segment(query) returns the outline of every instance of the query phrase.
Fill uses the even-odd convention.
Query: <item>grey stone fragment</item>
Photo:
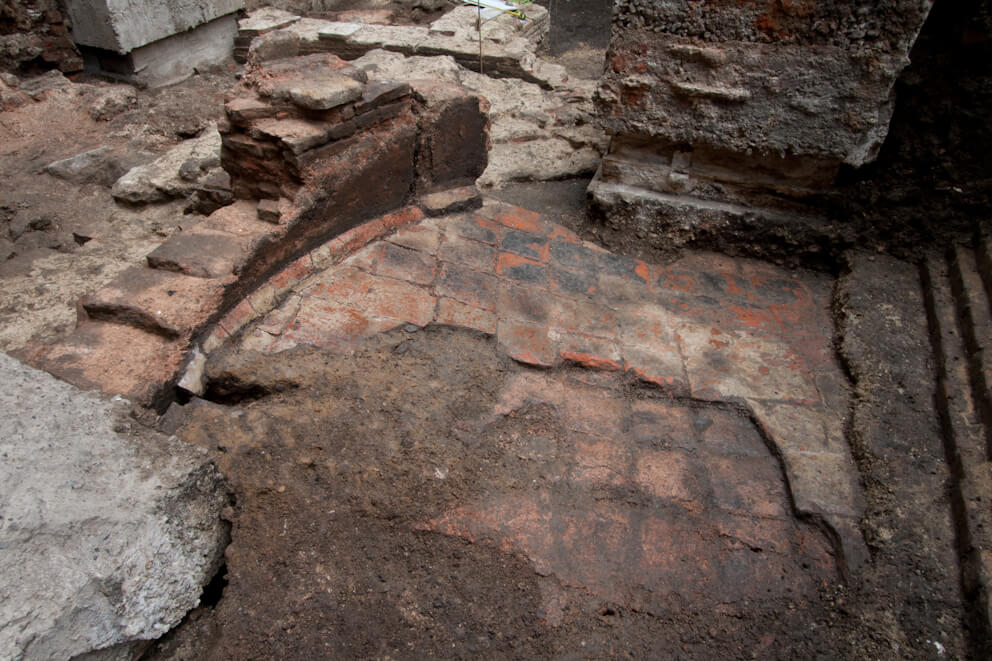
[[[343,75],[329,75],[308,82],[302,81],[296,82],[284,90],[285,95],[299,106],[310,110],[328,110],[358,99],[362,93],[363,86],[355,80]]]
[[[0,353],[0,377],[5,385],[0,394],[0,576],[0,659],[67,659],[91,653],[90,659],[126,658],[145,641],[156,639],[178,623],[197,603],[203,588],[218,568],[228,533],[220,513],[229,503],[221,477],[203,451],[146,429],[124,415],[124,405],[78,389]]]
[[[120,114],[137,103],[137,96],[133,87],[125,85],[117,85],[99,89],[99,95],[89,108],[89,114],[95,121],[107,121]]]
[[[111,148],[107,146],[102,146],[50,164],[44,170],[52,176],[78,184],[94,183],[109,186],[119,179],[127,170],[121,160],[115,156]]]
[[[16,248],[10,240],[0,237],[0,262],[5,261],[16,255]]]
[[[190,30],[244,8],[244,0],[143,0],[141,4],[116,0],[72,0],[66,5],[72,26],[73,39],[77,44],[99,48],[118,53],[126,53],[138,48]]]
[[[184,141],[151,163],[131,169],[113,185],[111,192],[115,199],[134,204],[157,202],[185,196],[198,189],[197,179],[182,178],[180,173],[184,165],[195,158],[199,170],[206,176],[214,169],[219,169],[221,138],[215,126],[210,126],[200,138]],[[190,175],[189,167],[184,174]]]

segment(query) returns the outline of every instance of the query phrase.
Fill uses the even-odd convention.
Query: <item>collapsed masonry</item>
[[[797,243],[796,234],[810,234],[811,242],[831,240],[815,206],[815,197],[832,188],[842,165],[858,167],[874,160],[886,135],[893,110],[895,80],[907,64],[909,52],[933,3],[927,0],[894,0],[887,2],[816,2],[812,0],[780,0],[764,3],[687,3],[676,0],[619,0],[615,3],[611,42],[597,100],[612,143],[589,190],[591,201],[616,229],[633,232],[657,244],[674,241],[678,246],[700,238],[724,246],[735,241]]]
[[[357,247],[349,243],[336,252],[326,241],[360,225],[382,233],[429,213],[439,213],[480,203],[473,183],[486,167],[489,127],[484,99],[450,83],[434,81],[397,82],[371,78],[362,70],[328,53],[253,64],[227,99],[220,160],[230,176],[235,203],[221,208],[197,225],[176,234],[147,256],[147,265],[130,268],[104,288],[83,299],[77,330],[56,345],[32,345],[21,354],[30,362],[78,386],[125,395],[144,406],[166,405],[192,348],[208,341],[207,329],[226,314],[238,316],[244,307],[288,294],[288,288],[273,288],[270,277],[285,266],[290,271],[325,267]],[[131,347],[129,356],[119,354],[122,344]]]

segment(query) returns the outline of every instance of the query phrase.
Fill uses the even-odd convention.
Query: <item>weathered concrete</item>
[[[73,25],[72,36],[76,44],[124,54],[157,41],[186,32],[213,20],[233,13],[244,7],[244,0],[143,0],[138,6],[127,0],[67,0],[67,9]]]
[[[126,406],[75,388],[0,354],[0,375],[5,386],[0,394],[0,543],[0,656],[6,659],[68,659],[92,652],[92,659],[129,658],[145,641],[154,640],[179,623],[185,613],[197,605],[202,591],[219,566],[228,533],[220,511],[229,504],[222,479],[204,452],[146,429],[124,415]]]
[[[146,87],[160,87],[176,83],[189,77],[198,69],[219,65],[231,57],[237,26],[237,21],[234,14],[228,14],[193,28],[136,48],[122,55],[106,50],[87,50],[85,54],[91,68],[98,68],[103,75]]]

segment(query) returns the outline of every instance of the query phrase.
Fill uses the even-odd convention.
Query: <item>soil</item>
[[[0,177],[5,182],[0,194],[0,275],[0,349],[7,351],[23,346],[32,336],[47,342],[70,331],[76,320],[76,300],[113,279],[121,270],[137,262],[180,227],[195,224],[202,216],[185,213],[186,201],[132,208],[118,205],[110,194],[111,175],[99,183],[72,184],[43,172],[48,163],[106,145],[115,156],[133,166],[152,159],[184,139],[194,136],[222,115],[222,96],[236,82],[234,66],[200,74],[165,89],[138,91],[133,104],[120,107],[115,115],[95,120],[90,112],[104,96],[122,87],[85,77],[48,92],[46,98],[0,113]]]
[[[594,577],[570,582],[568,566],[583,567],[588,557],[574,554],[552,572],[495,533],[466,538],[429,524],[453,509],[474,502],[491,503],[558,484],[571,512],[594,511],[606,497],[640,510],[646,507],[635,495],[601,492],[588,502],[574,481],[556,482],[565,439],[553,409],[530,404],[496,419],[490,415],[508,381],[530,370],[502,358],[489,337],[433,327],[414,332],[399,330],[377,337],[351,356],[305,348],[268,356],[228,348],[208,365],[211,401],[197,400],[165,416],[179,437],[210,450],[234,492],[232,537],[220,600],[201,607],[150,651],[146,659],[379,658],[469,657],[526,658],[610,658],[927,659],[968,657],[956,583],[927,563],[918,543],[935,546],[954,563],[950,539],[923,540],[880,498],[899,539],[877,555],[875,565],[843,582],[836,570],[817,569],[813,555],[779,575],[754,574],[745,582],[724,585],[716,598],[702,583],[684,585],[675,604],[653,595],[603,590]],[[629,399],[658,398],[659,392],[607,380],[594,372],[562,368],[551,373],[552,379],[617,388]],[[914,526],[928,528],[945,523],[949,511],[938,501],[923,509]],[[902,459],[880,455],[874,470],[904,470]],[[942,459],[925,456],[914,462],[925,473],[939,469]],[[903,485],[917,500],[933,498],[929,486]],[[708,564],[716,547],[703,549],[694,561]],[[592,538],[609,549],[610,537],[600,528]]]
[[[495,540],[443,534],[424,525],[454,506],[528,488],[527,480],[547,481],[555,462],[525,461],[528,438],[559,439],[554,413],[537,405],[483,426],[508,380],[528,370],[501,357],[488,337],[436,328],[382,335],[351,356],[304,349],[268,357],[228,352],[211,359],[207,400],[192,402],[171,431],[210,450],[236,495],[226,568],[205,595],[204,604],[149,652],[147,659],[411,657],[563,657],[895,659],[983,658],[983,650],[971,650],[948,537],[943,457],[934,445],[932,413],[919,402],[931,388],[932,372],[908,361],[926,350],[908,341],[899,352],[862,350],[856,386],[863,389],[876,378],[872,365],[905,366],[881,391],[864,395],[863,430],[857,452],[869,499],[865,529],[875,562],[858,575],[788,571],[806,587],[798,598],[754,593],[728,610],[715,609],[703,590],[676,607],[646,599],[617,598],[561,581]],[[39,171],[50,162],[105,144],[123,155],[159,154],[220,116],[222,93],[235,83],[235,67],[202,73],[169,89],[137,92],[136,103],[107,120],[94,120],[87,111],[105,82],[78,77],[91,88],[53,91],[47,100],[0,113],[0,238],[10,239],[13,224],[37,233],[0,266],[0,351],[63,335],[76,323],[76,301],[141,259],[179,227],[199,220],[181,201],[137,210],[118,206],[104,184],[69,184]],[[893,131],[878,164],[849,177],[850,195],[835,213],[856,216],[880,246],[913,258],[918,242],[936,240],[946,222],[967,230],[988,210],[988,133],[979,109],[988,107],[988,31],[965,32],[959,15],[936,14],[902,83]],[[637,237],[614,235],[584,215],[584,180],[508,186],[499,197],[538,211],[612,250],[664,264],[676,255],[643,246]],[[554,20],[551,53],[573,71],[596,77],[608,36],[609,3],[590,0],[547,0]],[[875,281],[886,284],[909,268],[905,262],[879,263]],[[659,394],[624,383],[603,383],[628,398],[657,398]],[[552,374],[558,380],[599,383],[596,373],[562,369]],[[953,58],[942,47],[940,27],[961,37]],[[878,349],[885,335],[868,326],[857,331]],[[945,75],[957,66],[969,66],[970,76]],[[902,316],[919,321],[919,311],[908,305]],[[938,2],[936,11],[952,12],[953,3]],[[913,399],[899,390],[912,382]]]

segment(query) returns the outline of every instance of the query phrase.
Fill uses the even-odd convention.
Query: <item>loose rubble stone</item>
[[[114,183],[111,192],[115,199],[134,204],[152,203],[189,195],[198,189],[198,179],[207,177],[212,170],[219,169],[221,137],[215,126],[209,126],[201,136],[181,143],[151,163],[133,168]],[[196,161],[196,175],[187,168],[186,177],[182,176],[183,166],[192,160]]]
[[[120,158],[116,157],[111,148],[107,146],[102,146],[50,164],[44,169],[48,174],[78,184],[95,183],[110,186],[120,178],[129,168],[125,167]]]
[[[90,105],[89,114],[95,121],[108,121],[137,104],[136,92],[133,87],[120,85],[98,88],[98,95],[95,101]]]
[[[222,479],[205,454],[193,447],[142,428],[127,417],[125,407],[76,388],[0,354],[0,369],[5,387],[0,395],[0,500],[4,524],[0,536],[0,570],[4,577],[0,590],[0,656],[9,659],[66,659],[89,654],[92,659],[128,658],[178,624],[187,611],[198,605],[200,594],[219,566],[228,533],[220,511],[229,504]]]

